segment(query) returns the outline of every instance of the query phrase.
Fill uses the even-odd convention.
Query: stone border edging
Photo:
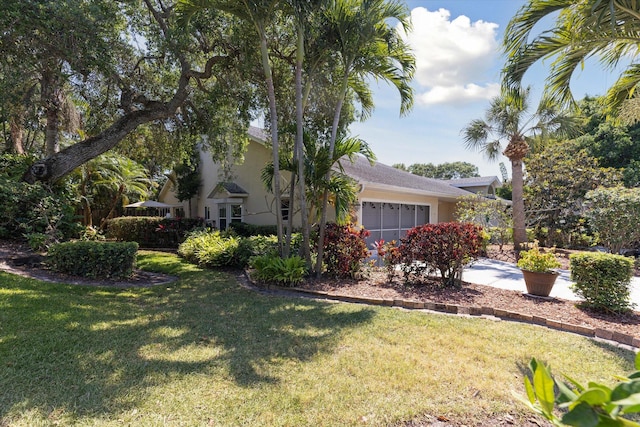
[[[640,348],[640,339],[629,335],[604,329],[571,324],[539,316],[524,314],[518,312],[484,306],[465,306],[454,304],[414,301],[416,300],[391,299],[348,296],[326,291],[317,291],[294,287],[283,287],[271,285],[267,290],[287,291],[336,301],[410,309],[420,309],[451,314],[474,316],[493,316],[505,320],[514,321],[538,325],[562,331],[574,333],[588,337],[606,340],[633,347]],[[261,290],[251,279],[249,275],[245,270],[244,276],[254,288]]]

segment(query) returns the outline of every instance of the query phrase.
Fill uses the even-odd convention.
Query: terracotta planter
[[[527,292],[532,295],[548,297],[559,273],[553,272],[537,272],[522,270],[526,286]]]

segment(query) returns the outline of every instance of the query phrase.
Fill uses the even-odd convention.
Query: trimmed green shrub
[[[202,218],[174,218],[152,217],[119,217],[106,221],[106,237],[122,241],[131,241],[136,242],[143,247],[177,247],[184,240],[187,233],[204,225]]]
[[[138,244],[134,242],[111,242],[77,241],[57,244],[52,246],[47,255],[47,264],[55,271],[78,276],[94,278],[126,278],[131,276],[135,265]]]
[[[243,237],[260,236],[264,236],[277,235],[277,227],[274,225],[257,225],[240,222],[233,222],[229,224],[229,228],[233,230],[237,235]]]
[[[286,286],[293,286],[303,281],[307,271],[305,260],[298,256],[294,256],[284,259],[276,255],[261,255],[263,256],[254,257],[251,262],[251,266],[255,270],[253,274],[254,278],[261,281],[269,283],[275,283]]]
[[[600,310],[618,312],[623,312],[631,309],[630,296],[630,282],[633,274],[634,260],[623,256],[603,253],[582,253],[570,255],[571,280],[577,282],[572,286],[577,295],[585,299],[585,305]]]

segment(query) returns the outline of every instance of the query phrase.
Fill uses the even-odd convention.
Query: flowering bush
[[[387,243],[383,238],[374,242],[371,246],[377,251],[378,259],[382,259],[382,263],[386,270],[387,274],[387,278],[390,282],[392,280],[395,274],[395,267],[399,262],[399,253],[396,240],[393,240]]]
[[[369,231],[363,228],[357,229],[351,225],[338,225],[330,222],[327,226],[324,242],[324,260],[328,273],[335,276],[343,278],[349,277],[354,278],[360,277],[362,273],[363,261],[368,258],[369,252],[366,245],[365,238],[369,236]]]
[[[427,224],[415,227],[408,231],[407,235],[401,239],[401,244],[398,248],[398,261],[403,264],[403,270],[407,278],[413,275],[424,275],[434,271],[440,272],[442,286],[450,286],[459,284],[461,280],[461,274],[463,266],[480,256],[482,248],[482,227],[469,223],[450,222],[437,224]]]

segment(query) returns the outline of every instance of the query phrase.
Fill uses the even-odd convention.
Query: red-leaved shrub
[[[370,255],[366,245],[365,238],[370,234],[368,230],[361,228],[356,228],[351,225],[338,225],[334,223],[327,223],[326,232],[324,242],[324,260],[328,274],[343,278],[359,278],[362,272],[363,262]]]
[[[461,282],[461,275],[463,266],[480,256],[482,248],[482,228],[470,223],[448,222],[450,223],[428,224],[418,226],[408,231],[407,235],[401,239],[401,244],[398,248],[398,259],[407,278],[413,275],[424,275],[436,271],[440,273],[442,286],[455,286]]]

